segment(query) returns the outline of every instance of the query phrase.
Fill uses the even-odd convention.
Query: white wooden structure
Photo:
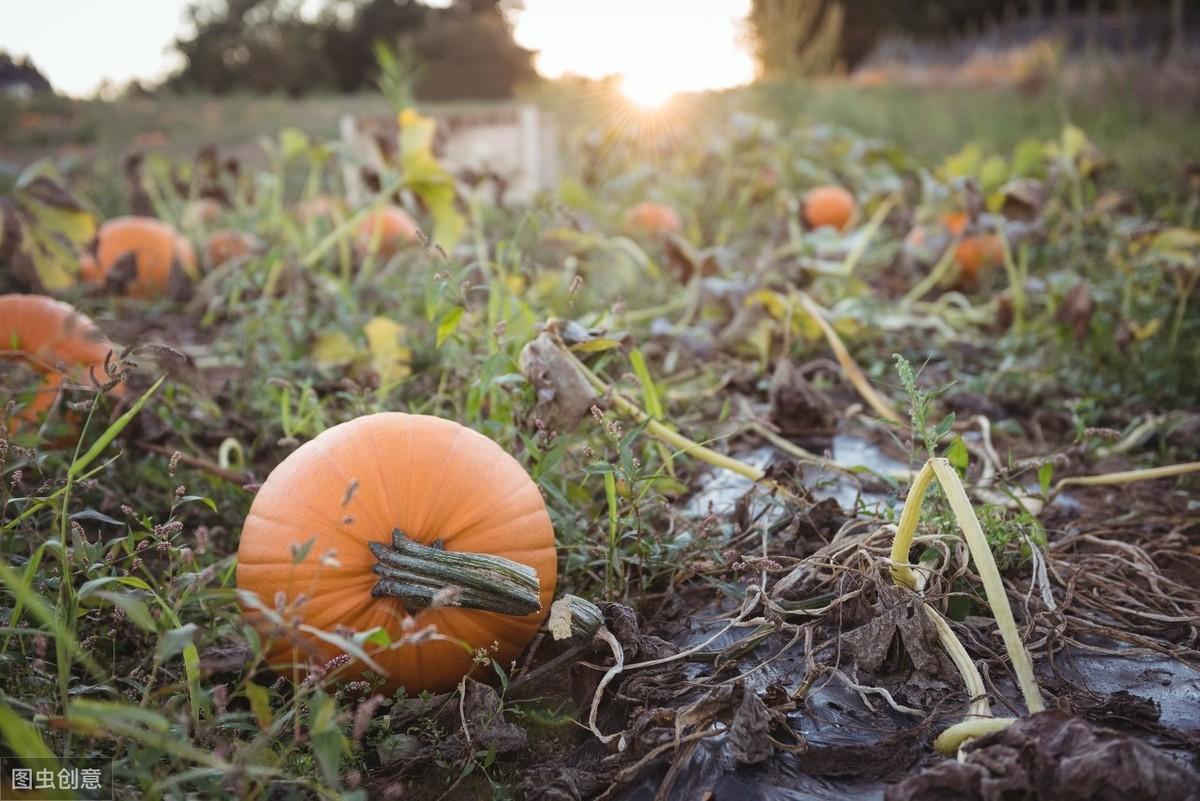
[[[462,182],[491,193],[490,200],[520,205],[529,203],[538,193],[552,189],[557,182],[559,166],[559,143],[557,129],[549,115],[536,105],[519,103],[425,106],[418,110],[436,121],[435,153],[444,166]],[[361,202],[367,194],[358,167],[363,166],[382,172],[387,161],[386,150],[397,142],[398,126],[395,117],[363,118],[346,115],[340,123],[341,140],[355,163],[343,167],[348,199],[353,203]]]

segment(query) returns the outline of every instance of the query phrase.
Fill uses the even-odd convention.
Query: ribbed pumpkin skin
[[[395,206],[385,206],[368,214],[359,225],[357,236],[359,246],[363,252],[370,252],[373,246],[380,258],[388,259],[407,246],[419,243],[418,226],[411,216],[403,209]]]
[[[810,190],[804,197],[804,220],[810,228],[817,228],[831,226],[839,230],[846,230],[853,221],[857,208],[853,195],[842,186],[822,186]]]
[[[0,296],[0,359],[19,359],[43,375],[44,383],[33,402],[24,407],[10,424],[13,429],[17,421],[35,422],[51,406],[64,380],[86,385],[90,380],[89,367],[95,366],[97,380],[105,380],[104,361],[113,346],[99,331],[91,320],[66,303],[40,295],[9,294]]]
[[[557,570],[553,530],[540,492],[521,466],[493,441],[454,422],[435,417],[388,412],[369,415],[335,426],[294,451],[272,472],[256,496],[243,528],[238,556],[238,589],[256,592],[266,605],[274,607],[277,592],[285,592],[289,603],[301,592],[310,598],[300,611],[302,622],[327,631],[344,625],[360,632],[380,625],[388,629],[394,642],[404,636],[405,607],[399,599],[370,596],[377,579],[368,542],[390,543],[392,529],[399,528],[410,538],[425,545],[442,538],[446,550],[493,554],[529,565],[539,572],[541,611],[522,617],[451,607],[417,611],[414,621],[416,630],[432,624],[444,636],[467,643],[472,648],[499,647],[494,656],[504,666],[517,656],[537,631],[553,600]],[[374,658],[388,671],[389,688],[406,687],[409,692],[449,690],[474,667],[471,654],[456,642],[435,640],[378,653]],[[300,633],[308,653],[291,651],[292,643],[279,640],[270,656],[272,665],[333,658],[339,652],[327,643]],[[291,545],[316,539],[304,562],[294,566]],[[321,559],[332,548],[341,567],[321,566]],[[357,665],[343,676],[357,676],[363,668]]]
[[[131,297],[148,298],[165,295],[169,287],[172,268],[176,262],[186,275],[194,279],[198,277],[196,255],[190,242],[175,231],[173,227],[154,218],[130,216],[111,219],[102,224],[97,235],[97,246],[94,267],[80,272],[84,280],[103,281],[116,264],[128,253],[136,254],[137,276],[127,290]]]

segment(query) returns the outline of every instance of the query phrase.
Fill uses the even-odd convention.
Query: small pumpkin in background
[[[16,431],[25,423],[36,424],[53,404],[64,384],[90,385],[93,372],[97,381],[106,382],[105,361],[114,347],[90,319],[66,303],[42,295],[8,294],[0,296],[0,361],[15,363],[38,374],[39,382],[34,389],[32,400],[19,409],[15,416],[6,422],[9,431]],[[10,399],[0,394],[0,411]],[[7,380],[3,383],[6,389],[13,385]]]
[[[403,208],[393,205],[380,207],[369,212],[359,224],[357,231],[357,244],[362,254],[375,254],[386,260],[407,247],[421,243],[418,224]]]
[[[205,265],[210,269],[236,259],[244,258],[252,254],[258,248],[258,241],[253,235],[239,231],[227,229],[216,230],[209,235],[205,243]]]
[[[977,284],[983,271],[1001,265],[1004,259],[1004,247],[999,235],[995,233],[967,233],[970,219],[966,211],[956,211],[943,214],[940,218],[942,224],[953,237],[962,237],[955,250],[955,257],[963,283],[971,287]]]
[[[971,287],[977,284],[983,272],[1003,264],[1004,260],[1004,245],[999,235],[994,233],[982,233],[965,236],[956,248],[955,256],[963,282]]]
[[[843,187],[834,185],[827,185],[814,188],[805,194],[803,204],[803,216],[808,227],[814,229],[829,226],[841,231],[847,230],[855,221],[857,214],[857,205],[853,195]]]
[[[457,423],[432,416],[380,412],[334,426],[294,451],[272,472],[255,497],[242,531],[238,554],[237,583],[246,615],[272,643],[267,656],[272,667],[289,676],[292,664],[329,661],[342,651],[315,632],[385,628],[393,643],[432,625],[438,634],[370,655],[386,673],[388,689],[404,687],[410,692],[447,690],[476,668],[472,652],[481,648],[506,667],[537,633],[557,585],[554,533],[540,492],[523,468],[495,442]],[[356,662],[340,676],[353,679],[370,666]]]
[[[666,204],[649,201],[643,201],[628,209],[624,218],[624,224],[626,228],[634,232],[654,236],[662,236],[678,233],[683,229],[682,221],[675,209]]]
[[[190,242],[169,225],[154,218],[129,216],[112,219],[102,224],[97,234],[95,253],[81,261],[81,279],[94,283],[105,282],[133,297],[150,298],[166,295],[176,297],[184,294],[190,283],[199,277],[195,252]]]

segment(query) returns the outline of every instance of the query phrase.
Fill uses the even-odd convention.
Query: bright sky
[[[157,80],[179,65],[170,52],[171,44],[184,27],[183,13],[188,0],[0,0],[0,48],[16,55],[29,55],[58,91],[74,95],[90,95],[105,77],[119,84],[134,78]]]
[[[753,80],[756,62],[741,40],[743,22],[750,10],[751,0],[524,0],[526,10],[517,17],[514,37],[522,46],[539,51],[537,66],[542,75],[553,78],[568,74],[596,78],[621,73],[624,91],[636,101],[652,106],[675,92],[725,88]]]
[[[538,70],[551,79],[569,73],[593,78],[622,73],[625,92],[638,101],[653,105],[675,92],[722,88],[747,82],[754,77],[754,60],[740,42],[741,24],[749,10],[750,0],[524,0],[525,10],[516,18],[515,37],[523,46],[539,51]],[[133,78],[156,81],[180,66],[170,44],[184,29],[187,0],[0,0],[0,49],[19,55],[30,55],[57,90],[79,96],[92,94],[105,78],[119,85]]]

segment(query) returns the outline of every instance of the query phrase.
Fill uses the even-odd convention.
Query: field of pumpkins
[[[703,135],[658,142],[613,131],[569,131],[561,185],[529,206],[498,205],[445,170],[433,150],[435,121],[406,108],[392,161],[370,174],[371,198],[351,205],[341,181],[345,152],[290,128],[264,143],[263,166],[249,169],[209,148],[193,160],[156,156],[130,163],[123,213],[107,217],[50,160],[29,165],[0,207],[0,738],[12,758],[102,759],[120,798],[370,799],[1111,798],[1111,788],[1150,788],[1159,799],[1195,797],[1200,749],[1200,186],[1182,179],[1157,206],[1114,182],[1111,162],[1078,127],[995,154],[971,146],[935,164],[832,124],[794,127],[748,112],[712,116]],[[1054,786],[1054,796],[1004,795]]]

